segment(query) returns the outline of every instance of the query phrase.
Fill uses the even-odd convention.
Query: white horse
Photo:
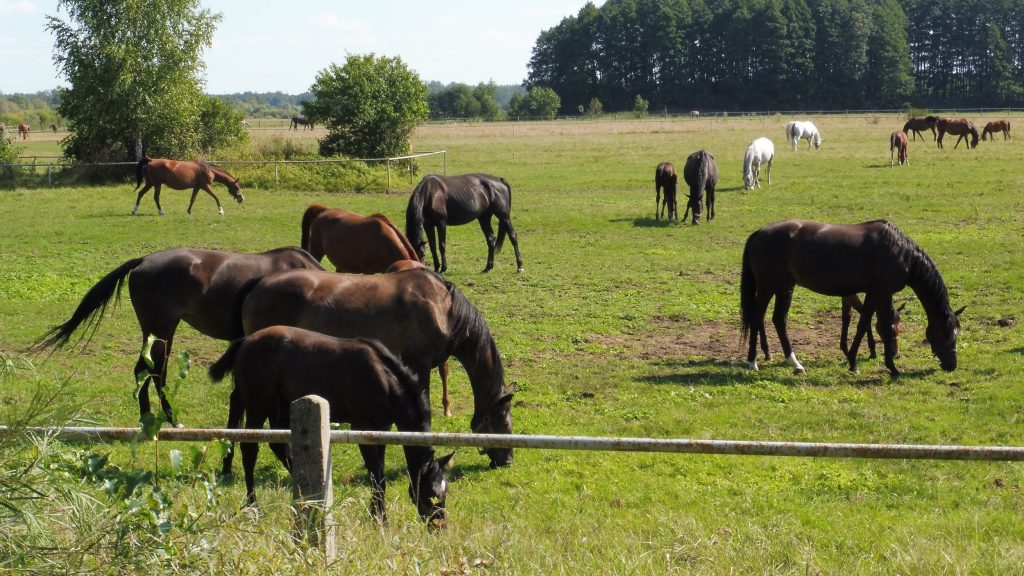
[[[772,163],[774,156],[774,145],[767,137],[762,137],[753,141],[748,147],[744,158],[743,171],[743,176],[745,189],[749,190],[755,187],[760,187],[760,167],[762,163],[767,163],[767,170],[766,170],[769,186],[771,182],[770,176]]]
[[[796,151],[799,139],[808,139],[808,150],[813,142],[816,149],[820,148],[822,143],[822,139],[818,130],[812,122],[808,121],[792,121],[787,124],[786,131],[787,138],[792,146],[793,150]]]

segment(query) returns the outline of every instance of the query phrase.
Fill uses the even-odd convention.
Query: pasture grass
[[[481,171],[502,175],[513,184],[513,213],[527,272],[516,275],[511,246],[498,256],[494,272],[480,274],[487,253],[478,226],[449,229],[449,277],[486,316],[503,355],[508,381],[518,385],[513,411],[517,433],[804,441],[1022,445],[1023,319],[1020,142],[981,142],[977,150],[938,150],[931,140],[911,142],[909,167],[886,166],[888,133],[902,126],[901,118],[862,116],[814,118],[825,139],[821,150],[789,150],[782,137],[786,116],[751,118],[426,125],[414,137],[417,150],[446,149],[448,174]],[[369,519],[367,478],[355,447],[334,448],[339,565],[328,569],[290,541],[289,478],[264,447],[257,472],[260,513],[242,512],[243,483],[212,481],[213,457],[196,473],[173,472],[167,454],[183,444],[41,446],[24,438],[3,448],[6,470],[40,457],[40,486],[55,497],[20,505],[34,521],[0,516],[12,550],[30,551],[26,566],[42,566],[43,550],[71,548],[92,537],[99,544],[76,555],[76,571],[109,572],[114,561],[176,573],[354,572],[524,574],[734,574],[1018,574],[1024,572],[1020,464],[627,454],[518,450],[513,467],[493,472],[473,450],[459,450],[450,488],[448,531],[433,534],[421,527],[408,500],[401,450],[388,449],[388,526],[379,528]],[[0,191],[0,353],[12,359],[50,326],[65,321],[94,282],[129,258],[178,245],[252,252],[297,243],[304,206],[317,202],[361,212],[384,212],[401,224],[410,183],[398,194],[247,190],[245,205],[226,204],[226,217],[218,216],[209,198],[199,198],[191,216],[186,216],[187,194],[168,190],[162,200],[167,216],[157,217],[150,199],[133,218],[130,186]],[[790,217],[849,223],[886,217],[928,251],[945,278],[954,308],[965,304],[958,371],[943,373],[922,342],[926,318],[908,289],[899,380],[863,352],[860,373],[850,374],[838,349],[839,301],[797,289],[790,318],[793,345],[809,372],[796,377],[781,360],[773,330],[769,342],[776,357],[757,373],[745,369],[739,337],[738,292],[740,254],[747,234],[768,223]],[[41,413],[34,422],[132,426],[138,421],[131,372],[142,339],[126,301],[98,329],[89,345],[35,359],[35,370],[10,370],[0,381],[0,404],[12,422],[40,389],[58,388],[57,409]],[[681,165],[699,147],[714,153],[722,173],[715,221],[695,226],[653,220],[653,170],[662,159]],[[171,530],[158,538],[101,505],[109,499],[73,461],[90,453],[107,454],[120,468],[155,470],[162,489],[173,497]],[[174,398],[178,416],[188,426],[223,427],[229,383],[210,384],[204,370],[226,347],[182,324],[174,348],[190,352],[194,367]],[[739,168],[747,142],[764,134],[777,145],[771,186],[744,193]],[[467,431],[473,404],[464,371],[452,369],[453,417],[433,420],[438,431]],[[132,527],[127,544],[95,531],[118,524]]]

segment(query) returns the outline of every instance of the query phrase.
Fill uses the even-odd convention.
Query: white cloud
[[[15,1],[5,0],[0,0],[0,16],[12,14],[33,14],[39,11],[39,9],[33,2],[26,0]]]

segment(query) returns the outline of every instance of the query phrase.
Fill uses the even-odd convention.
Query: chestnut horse
[[[713,155],[703,150],[699,150],[689,156],[684,167],[684,178],[689,187],[689,194],[687,206],[683,219],[685,221],[690,210],[693,210],[692,224],[699,224],[702,208],[700,199],[703,192],[706,196],[707,212],[706,221],[714,220],[715,212],[715,188],[719,179],[719,171]]]
[[[425,396],[429,395],[430,370],[454,355],[467,370],[474,397],[474,412],[470,428],[477,433],[512,433],[511,400],[516,386],[506,387],[502,360],[488,325],[481,314],[455,286],[430,270],[412,269],[388,274],[374,275],[343,274],[311,270],[294,270],[262,277],[241,291],[236,302],[236,318],[246,335],[272,325],[295,326],[338,337],[357,337],[378,339],[401,359],[417,376]],[[485,450],[493,467],[510,465],[512,460],[512,449],[494,448]],[[229,427],[235,427],[242,415],[241,399],[232,394]],[[224,461],[224,473],[230,473],[230,454]]]
[[[899,374],[893,360],[896,353],[893,295],[909,285],[923,305],[928,321],[926,337],[943,370],[951,371],[957,368],[956,342],[959,332],[959,316],[963,309],[953,312],[949,304],[946,286],[936,266],[924,251],[893,224],[880,220],[851,225],[789,220],[768,225],[750,235],[744,248],[740,288],[743,335],[749,335],[748,363],[756,370],[756,337],[765,330],[764,318],[769,302],[775,297],[775,306],[772,318],[786,359],[798,374],[804,372],[791,347],[786,328],[786,321],[794,289],[797,284],[821,294],[836,296],[865,293],[863,310],[854,339],[847,354],[850,370],[856,371],[856,356],[861,337],[869,330],[872,315],[878,314],[877,328],[884,347],[885,365],[894,377]]]
[[[1002,132],[1005,140],[1010,139],[1010,121],[1003,119],[1005,120],[992,121],[988,122],[984,128],[981,136],[982,140],[987,140],[987,135],[992,134],[994,140],[995,133]]]
[[[514,248],[518,272],[523,272],[523,264],[518,244],[517,235],[510,220],[511,202],[511,187],[505,179],[481,173],[450,176],[432,174],[425,176],[412,192],[407,206],[406,219],[406,236],[411,242],[420,260],[424,261],[423,232],[425,228],[432,255],[435,271],[442,273],[447,272],[446,245],[446,230],[448,225],[457,226],[477,220],[488,244],[487,262],[483,272],[487,272],[493,268],[495,254],[500,252],[507,234]],[[496,240],[491,225],[492,216],[497,218],[499,231]],[[440,260],[437,251],[438,243],[440,247]]]
[[[154,369],[150,370],[141,352],[135,367],[135,375],[147,374],[138,394],[140,416],[151,412],[147,386],[152,379],[168,421],[175,425],[172,409],[163,393],[167,364],[177,326],[183,320],[201,333],[216,339],[231,340],[243,335],[233,316],[233,305],[238,291],[246,282],[266,274],[295,268],[324,269],[304,251],[297,248],[281,248],[255,254],[175,248],[129,260],[98,281],[86,294],[69,320],[50,329],[33,347],[37,351],[48,348],[59,349],[66,345],[75,331],[85,324],[86,330],[95,331],[107,306],[115,295],[119,296],[126,278],[133,308],[141,329],[143,344],[152,335],[157,339],[151,350]]]
[[[890,136],[890,163],[891,167],[894,166],[893,155],[895,150],[898,154],[898,160],[900,167],[908,163],[908,141],[907,134],[902,131],[893,131]]]
[[[383,213],[364,216],[341,209],[314,204],[309,206],[303,215],[301,229],[301,246],[319,261],[326,255],[338,272],[345,272],[369,274],[385,272],[390,265],[399,260],[419,260],[415,250],[403,233]]]
[[[377,340],[341,339],[294,327],[272,326],[232,342],[226,352],[209,369],[210,378],[216,382],[233,371],[235,390],[243,400],[247,429],[262,429],[268,418],[272,429],[290,429],[290,403],[313,393],[328,401],[332,423],[350,423],[353,430],[389,431],[394,424],[401,432],[430,432],[430,411],[414,374]],[[443,525],[445,521],[446,475],[454,453],[439,459],[434,458],[434,448],[427,446],[404,446],[410,485],[409,493],[422,519]],[[362,445],[358,446],[369,474],[372,492],[371,511],[379,521],[385,522],[385,445]],[[250,504],[255,504],[254,471],[260,445],[254,442],[241,445],[247,497]],[[290,472],[291,464],[286,444],[271,444],[271,448]]]
[[[943,143],[944,135],[947,133],[959,136],[953,148],[956,149],[961,140],[967,141],[968,135],[972,136],[970,142],[967,144],[969,148],[975,148],[979,141],[979,134],[976,128],[972,122],[964,118],[958,119],[942,118],[937,121],[938,134],[937,141],[939,148],[944,148]]]
[[[667,210],[667,220],[678,219],[677,208],[677,186],[678,176],[675,168],[673,164],[669,162],[660,162],[656,168],[655,176],[656,196],[656,220],[660,219],[661,215]],[[664,202],[661,201],[661,193],[664,188]]]
[[[30,130],[30,126],[26,124],[22,123],[18,127],[19,133],[23,140],[27,140]]]
[[[912,117],[908,119],[903,128],[902,131],[909,136],[912,135],[915,141],[918,135],[921,135],[921,131],[930,130],[933,135],[933,142],[936,138],[936,124],[940,118],[932,115],[921,117]]]
[[[215,182],[224,184],[233,198],[240,204],[244,201],[239,181],[222,168],[203,161],[178,161],[166,159],[153,159],[146,157],[139,161],[136,166],[137,181],[136,190],[145,179],[146,185],[139,191],[136,203],[130,214],[136,214],[141,199],[150,188],[154,188],[154,199],[159,214],[164,215],[160,203],[161,186],[165,185],[176,190],[193,189],[187,212],[190,214],[199,190],[205,190],[216,202],[219,213],[223,215],[224,211],[218,198],[210,186]]]

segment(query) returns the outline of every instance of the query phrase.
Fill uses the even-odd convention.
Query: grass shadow
[[[610,219],[609,222],[616,223],[627,222],[631,222],[635,228],[666,228],[672,226],[678,226],[682,223],[678,221],[671,221],[664,219],[657,220],[649,217],[641,217],[639,218],[620,218]]]

